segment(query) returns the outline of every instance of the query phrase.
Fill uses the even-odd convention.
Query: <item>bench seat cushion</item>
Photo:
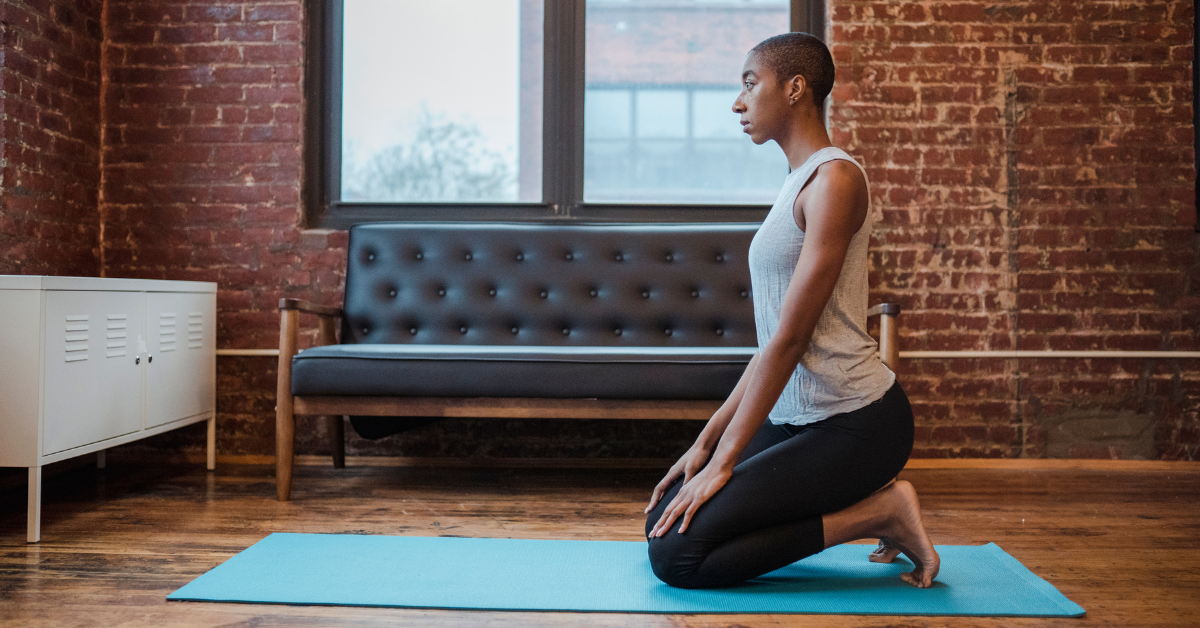
[[[520,398],[681,399],[723,399],[731,392],[757,348],[753,347],[587,347],[384,344],[353,344],[316,347],[301,352],[293,359],[292,394],[299,396],[503,397]]]

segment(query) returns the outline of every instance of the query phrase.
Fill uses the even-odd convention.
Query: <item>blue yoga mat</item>
[[[819,613],[909,615],[1080,616],[1085,611],[994,544],[979,546],[937,546],[943,562],[934,587],[922,590],[903,583],[898,576],[913,566],[901,557],[892,564],[874,564],[866,560],[873,546],[843,544],[733,588],[710,590],[688,590],[669,587],[652,575],[645,542],[589,541],[274,533],[168,596],[168,600],[467,609],[671,613]]]

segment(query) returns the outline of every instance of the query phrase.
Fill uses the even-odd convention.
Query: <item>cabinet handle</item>
[[[141,364],[140,363],[140,356],[136,356],[135,359],[135,365]]]
[[[152,363],[153,359],[153,358],[152,354],[148,354],[148,363]]]

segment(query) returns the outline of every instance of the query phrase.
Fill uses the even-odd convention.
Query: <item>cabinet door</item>
[[[44,427],[43,455],[47,455],[137,431],[142,425],[143,365],[138,358],[138,343],[142,340],[144,311],[144,294],[135,292],[47,291],[46,296],[45,342]]]
[[[215,295],[211,293],[152,293],[146,293],[146,310],[149,354],[146,367],[146,427],[152,427],[215,410]]]

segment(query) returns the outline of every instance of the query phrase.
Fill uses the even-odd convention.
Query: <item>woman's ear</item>
[[[801,98],[807,94],[807,84],[805,78],[801,75],[795,75],[787,84],[787,95],[790,105],[795,105]]]

